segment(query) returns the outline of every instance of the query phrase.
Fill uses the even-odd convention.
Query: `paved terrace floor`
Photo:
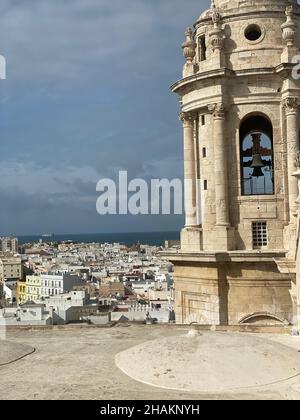
[[[112,400],[145,399],[154,400],[169,399],[174,400],[199,399],[300,399],[300,378],[298,370],[300,365],[300,339],[288,335],[272,334],[223,333],[205,332],[199,337],[187,336],[188,329],[159,326],[120,325],[112,328],[67,327],[60,329],[15,330],[9,331],[6,338],[11,344],[11,360],[16,348],[16,361],[8,360],[8,345],[0,339],[0,399],[75,399],[96,400],[107,399]],[[243,350],[239,352],[237,347],[243,343],[243,336],[251,357],[251,342],[255,353],[259,342],[260,349],[270,365],[270,356],[273,362],[280,356],[281,369],[285,372],[284,364],[286,359],[286,377],[275,381],[272,385],[244,388],[240,376],[236,382],[239,386],[230,392],[200,392],[206,388],[201,385],[198,392],[189,392],[160,388],[157,373],[155,377],[154,386],[139,382],[139,375],[142,370],[140,365],[136,380],[131,378],[132,363],[128,365],[128,375],[122,372],[126,370],[126,351],[129,355],[139,353],[139,349],[143,352],[137,362],[141,363],[146,357],[145,368],[148,377],[153,369],[170,374],[173,379],[172,371],[177,357],[176,352],[166,353],[169,337],[171,345],[178,339],[181,343],[177,351],[190,345],[196,348],[194,339],[206,345],[199,350],[201,355],[210,341],[221,348],[225,343],[224,360],[232,360],[231,364],[236,364],[239,353],[243,357]],[[115,362],[116,357],[123,360],[122,371],[117,366]],[[181,361],[188,364],[188,353],[184,353]],[[218,373],[211,370],[214,380],[218,379]],[[4,361],[8,364],[1,363],[1,347]],[[22,348],[13,344],[25,345],[23,355]],[[214,362],[212,356],[204,362]],[[151,366],[150,359],[159,366]],[[282,351],[287,357],[281,358]],[[245,385],[253,382],[246,380]],[[291,376],[291,371],[294,365],[294,372]],[[222,367],[222,360],[217,364]],[[264,353],[264,342],[267,349]],[[241,359],[242,364],[248,362]],[[230,371],[226,365],[226,373]],[[155,351],[157,356],[152,358]],[[164,380],[163,385],[169,384]],[[171,359],[166,358],[169,354]],[[35,352],[30,351],[34,348]]]

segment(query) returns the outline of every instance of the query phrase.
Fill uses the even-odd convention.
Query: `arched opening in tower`
[[[242,121],[240,128],[240,150],[241,172],[241,183],[242,195],[274,195],[274,168],[273,145],[273,126],[269,119],[261,115],[251,115]]]

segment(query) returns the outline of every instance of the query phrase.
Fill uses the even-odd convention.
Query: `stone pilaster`
[[[194,141],[195,117],[193,114],[185,113],[181,113],[180,118],[183,124],[184,136],[184,179],[185,183],[184,196],[184,202],[186,219],[185,224],[186,227],[190,227],[197,226],[197,211],[196,176],[196,165]]]
[[[300,99],[297,97],[289,97],[283,100],[283,104],[286,111],[287,140],[287,159],[288,175],[289,197],[290,223],[294,223],[295,216],[297,209],[296,201],[298,196],[298,190],[297,179],[293,175],[295,171],[295,165],[297,154],[299,150],[299,117]]]
[[[229,220],[228,197],[228,179],[227,164],[226,141],[225,111],[223,103],[219,103],[210,106],[209,108],[213,115],[214,123],[214,146],[215,168],[215,180],[216,202],[216,226],[230,226]]]
[[[183,124],[184,138],[184,196],[185,218],[185,227],[182,232],[181,239],[181,245],[183,250],[188,251],[200,251],[202,247],[202,229],[198,226],[197,193],[197,188],[198,184],[196,167],[195,144],[195,131],[196,115],[192,113],[186,113],[184,112],[180,114],[180,118]]]
[[[230,226],[229,215],[228,186],[228,167],[227,160],[226,137],[226,131],[225,108],[223,103],[218,103],[209,106],[209,110],[211,111],[213,116],[214,148],[215,170],[214,177],[215,181],[216,207],[216,223],[213,244],[214,248],[219,250],[226,251],[234,249],[234,229]]]

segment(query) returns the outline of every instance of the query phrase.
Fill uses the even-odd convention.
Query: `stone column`
[[[197,196],[196,189],[197,181],[195,152],[194,139],[195,117],[193,114],[187,113],[181,113],[180,118],[183,123],[184,135],[184,192],[185,220],[185,227],[188,228],[197,226]]]
[[[294,221],[295,214],[297,211],[296,201],[298,196],[298,190],[297,179],[293,175],[295,171],[295,164],[297,153],[299,150],[299,125],[298,121],[299,117],[300,100],[296,97],[289,97],[284,100],[283,104],[286,111],[287,140],[287,162],[288,174],[289,196],[290,223]]]
[[[216,227],[230,227],[229,219],[228,196],[228,175],[227,164],[226,141],[225,111],[222,102],[209,107],[210,111],[212,111],[214,120],[214,148],[215,170],[215,182],[216,204]]]

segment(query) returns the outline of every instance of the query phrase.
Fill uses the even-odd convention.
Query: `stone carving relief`
[[[282,30],[282,34],[283,40],[287,45],[288,46],[293,46],[294,44],[296,32],[296,26],[297,28],[295,21],[293,20],[294,14],[294,9],[293,5],[289,5],[286,9],[286,15],[287,19],[285,23],[281,26]]]
[[[295,162],[294,162],[296,169],[300,169],[300,152],[299,150],[296,154],[295,158]]]
[[[189,125],[189,126],[194,124],[195,119],[195,115],[191,113],[183,112],[182,111],[179,115],[179,120],[185,125]]]
[[[211,18],[214,25],[213,30],[209,33],[210,43],[211,46],[213,51],[217,50],[221,51],[223,47],[224,43],[224,31],[222,28],[222,17],[220,12],[218,8],[215,7],[214,2],[212,5],[211,14]]]
[[[185,37],[186,37],[185,41],[182,46],[184,56],[187,63],[193,63],[196,53],[196,47],[197,45],[195,41],[194,40],[193,32],[192,28],[188,28],[185,33]]]
[[[225,105],[224,103],[218,103],[214,104],[210,104],[208,107],[209,110],[212,114],[214,118],[224,118],[226,110]]]
[[[300,98],[296,97],[289,97],[283,100],[283,106],[285,109],[287,114],[292,113],[294,113],[298,111],[300,107]]]

